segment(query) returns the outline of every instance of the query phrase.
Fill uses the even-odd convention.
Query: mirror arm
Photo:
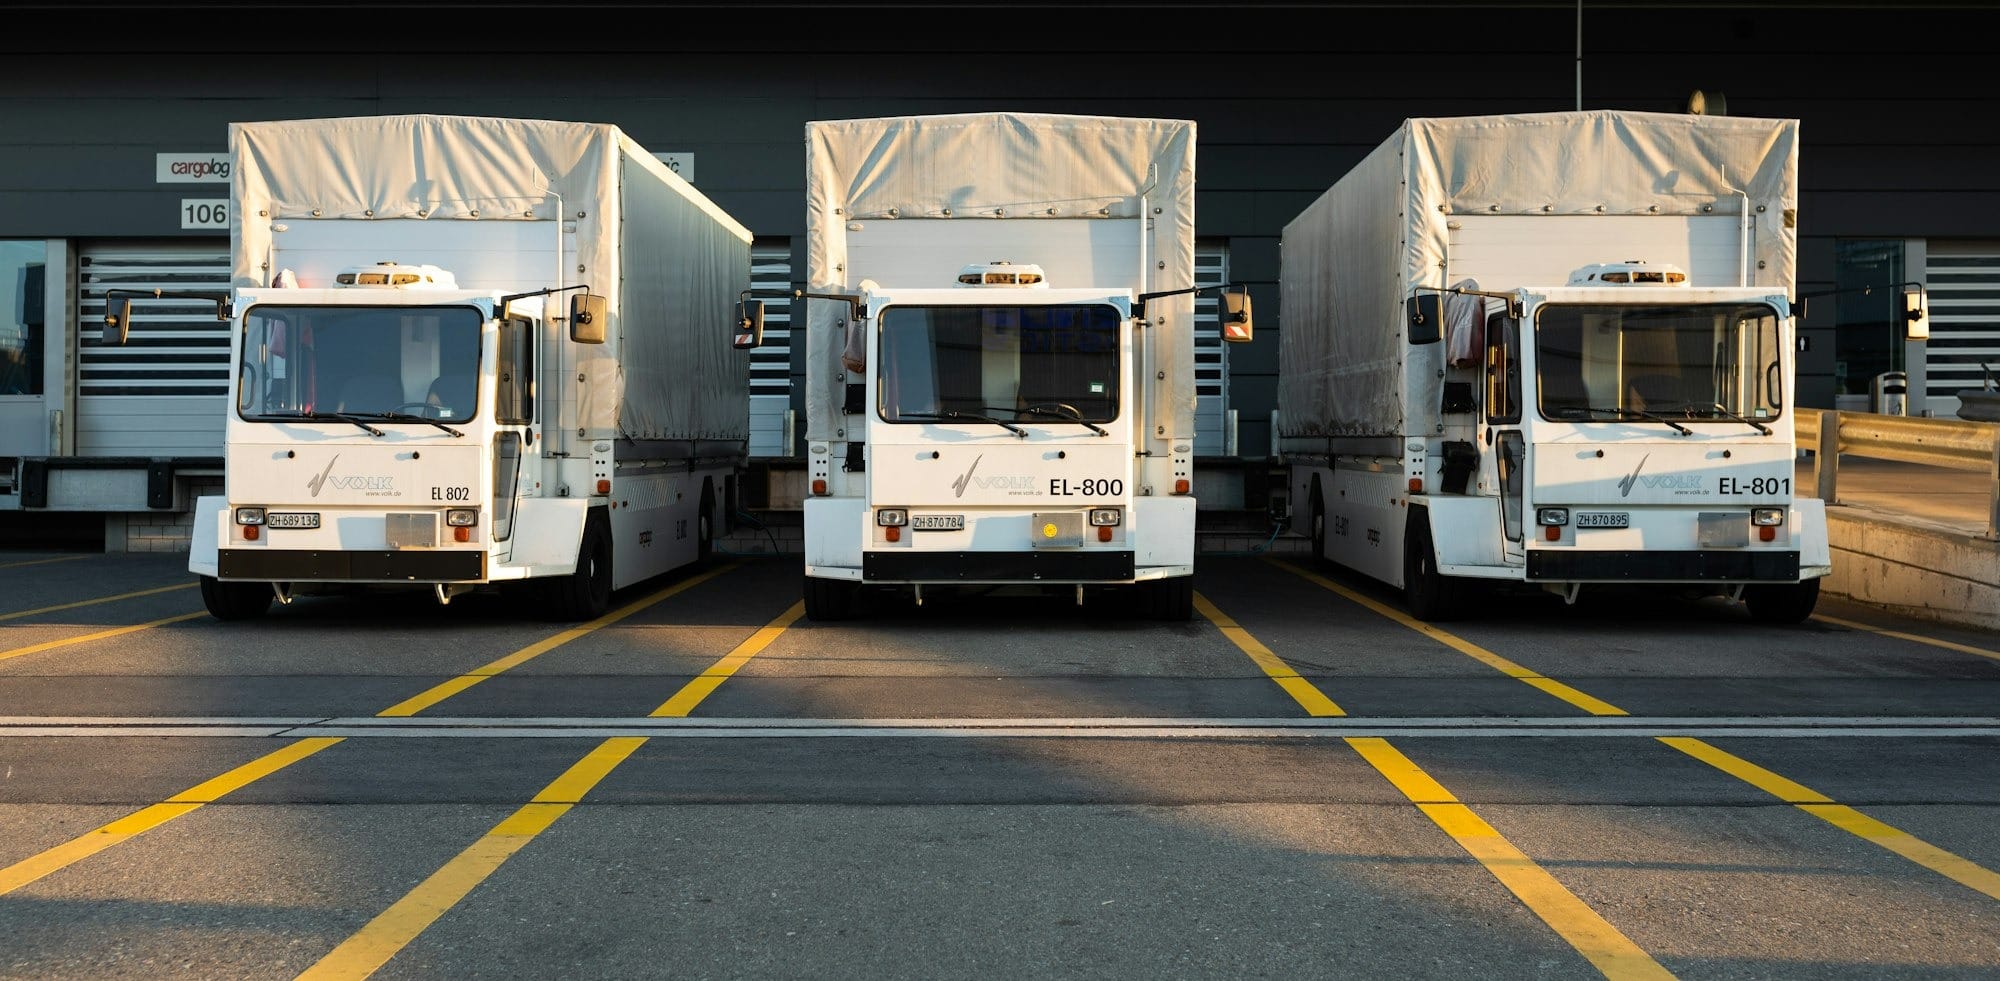
[[[787,293],[777,295],[786,295],[792,298],[808,298],[844,301],[850,305],[850,320],[862,320],[865,314],[860,294],[838,293],[821,293],[804,290],[793,290]]]
[[[114,318],[108,311],[110,304],[119,297],[162,299],[194,299],[211,301],[216,304],[216,316],[219,321],[227,321],[233,317],[233,294],[229,292],[188,290],[183,291],[159,289],[144,290],[114,289],[105,290],[107,309],[106,320],[109,325]]]

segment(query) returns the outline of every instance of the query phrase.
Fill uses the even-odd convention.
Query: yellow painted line
[[[650,606],[737,567],[741,561],[735,561],[689,577],[623,607],[606,613],[595,619],[528,646],[450,680],[377,713],[378,717],[403,717],[412,716],[486,680],[520,665],[549,651],[630,616]]]
[[[196,809],[289,766],[343,740],[336,737],[317,737],[301,740],[174,795],[166,801],[141,810],[0,871],[0,896]],[[546,651],[627,616],[740,564],[733,562],[688,579],[602,617],[506,656],[460,679],[456,688],[451,681],[379,714],[406,716],[444,700],[457,692]],[[0,659],[49,647],[119,634],[204,615],[192,614],[0,654]],[[571,769],[574,773],[594,759],[595,754]],[[551,790],[565,786],[560,778]]]
[[[297,977],[301,981],[368,978],[501,867],[504,862],[580,802],[587,793],[649,740],[645,737],[615,737],[606,740],[513,813]],[[804,614],[803,602],[796,603],[751,635],[655,711],[653,716],[684,716]]]
[[[19,561],[8,563],[0,564],[0,569],[5,569],[77,560],[92,557],[88,555],[72,555],[58,557]]]
[[[1993,898],[2000,899],[2000,875],[1896,829],[1820,793],[1698,739],[1683,737],[1659,737],[1659,741],[1845,830]],[[1424,634],[1595,715],[1627,715],[1623,710],[1528,670],[1500,656],[1292,564],[1267,558],[1269,562]],[[1994,652],[1817,614],[1815,618],[1852,628],[1985,656],[2000,657]],[[1404,792],[1415,801],[1421,795]]]
[[[1611,704],[1544,676],[1463,638],[1417,619],[1405,613],[1291,563],[1266,558],[1267,562],[1294,574],[1485,664],[1506,675],[1530,685],[1589,713],[1598,716],[1626,716],[1627,712]]]
[[[1819,793],[1695,738],[1683,737],[1660,737],[1659,741],[1737,778],[1787,803],[1831,803],[1832,799]]]
[[[749,660],[763,650],[804,613],[803,602],[798,602],[768,623],[702,674],[689,682],[677,693],[651,713],[651,717],[686,717],[696,706]]]
[[[1923,841],[1847,806],[1836,804],[1798,804],[1798,808],[1842,829],[1956,881],[1993,899],[2000,899],[2000,875],[1952,853]]]
[[[1317,717],[1344,716],[1345,712],[1325,694],[1294,670],[1232,619],[1224,614],[1201,593],[1195,592],[1194,605],[1203,616],[1217,626],[1224,636],[1253,660],[1269,677],[1294,698],[1309,715]]]
[[[0,652],[0,661],[62,647],[120,636],[159,626],[190,620],[206,615],[203,611],[198,611],[154,620],[139,624],[109,629],[78,636],[31,645]]]
[[[1754,786],[1834,826],[1995,899],[2000,899],[2000,875],[1946,850],[1930,844],[1826,796],[1695,738],[1660,736],[1660,741]]]
[[[642,737],[619,737],[608,739],[482,837],[298,976],[302,979],[360,979],[369,977],[497,870],[503,863],[576,805],[580,798],[648,740]]]
[[[17,619],[48,613],[180,590],[194,588],[195,583],[183,583],[174,585],[135,591],[92,599],[76,601],[29,610],[5,614],[0,614],[0,622]]]
[[[1459,803],[1456,797],[1385,740],[1377,737],[1349,737],[1344,741],[1412,802],[1418,804]]]
[[[1349,737],[1345,740],[1442,830],[1608,979],[1672,979],[1672,974],[1465,805],[1461,803],[1425,772],[1382,738]]]
[[[146,808],[0,870],[0,895],[6,894],[72,864],[193,811],[237,789],[340,742],[340,738],[320,737],[301,740]]]
[[[1917,643],[1970,654],[2000,661],[2000,652],[1988,649],[1875,626],[1822,614],[1812,614],[1813,619],[1853,629]]]

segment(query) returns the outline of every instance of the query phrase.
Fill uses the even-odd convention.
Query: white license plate
[[[964,514],[914,514],[910,518],[914,530],[962,530],[965,525]]]
[[[1581,512],[1576,515],[1576,523],[1578,528],[1629,528],[1629,512]]]
[[[266,515],[266,525],[271,528],[302,529],[315,529],[320,527],[320,514],[316,512],[271,512]]]

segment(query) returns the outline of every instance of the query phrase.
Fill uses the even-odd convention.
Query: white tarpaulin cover
[[[1133,286],[1138,293],[1193,287],[1195,123],[1184,120],[996,112],[807,122],[805,131],[807,158],[808,281],[813,292],[853,291],[866,274],[852,269],[846,236],[849,221],[945,221],[1138,219],[1141,201],[1156,211],[1147,241],[1151,281],[1124,283],[1060,283],[1064,286]],[[1148,368],[1165,373],[1157,388],[1157,419],[1171,427],[1168,438],[1194,436],[1193,295],[1186,294],[1149,302],[1147,314],[1166,318]],[[842,423],[841,356],[844,340],[836,325],[848,316],[846,303],[814,299],[808,303],[808,439],[833,440]],[[884,289],[939,284],[880,282]]]
[[[480,279],[476,251],[435,257],[403,254],[396,237],[407,222],[545,222],[557,242],[556,221],[574,225],[573,254],[505,288],[509,293],[580,284],[608,298],[608,342],[576,347],[565,382],[580,372],[589,377],[576,397],[581,421],[563,420],[563,433],[583,426],[592,438],[742,440],[748,433],[748,355],[732,346],[735,303],[750,281],[750,232],[611,124],[438,115],[393,115],[231,123],[233,276],[236,286],[266,286],[279,270],[268,268],[274,225],[329,221],[379,224],[383,236],[357,235],[357,266],[383,260],[436,264],[467,280]],[[543,388],[544,413],[573,396]],[[520,264],[497,256],[487,263],[518,276]],[[551,311],[566,308],[568,293],[549,300]]]
[[[1754,217],[1750,242],[1754,284],[1792,289],[1796,264],[1797,120],[1592,110],[1573,112],[1410,119],[1284,228],[1282,237],[1279,414],[1283,437],[1403,435],[1405,399],[1435,405],[1435,389],[1443,345],[1410,348],[1405,342],[1404,302],[1414,287],[1443,287],[1452,219],[1456,215],[1539,217],[1741,215],[1746,205]],[[1483,290],[1562,286],[1565,282],[1503,283],[1480,279]]]

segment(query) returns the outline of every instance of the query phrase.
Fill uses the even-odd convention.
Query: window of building
[[[1843,394],[1869,394],[1874,379],[1885,372],[1904,371],[1902,301],[1897,285],[1911,278],[1906,275],[1904,240],[1849,240],[1836,241],[1835,294],[1815,303],[1831,300],[1835,310],[1835,392]]]
[[[0,395],[42,395],[44,386],[44,291],[47,251],[45,241],[0,241]]]

